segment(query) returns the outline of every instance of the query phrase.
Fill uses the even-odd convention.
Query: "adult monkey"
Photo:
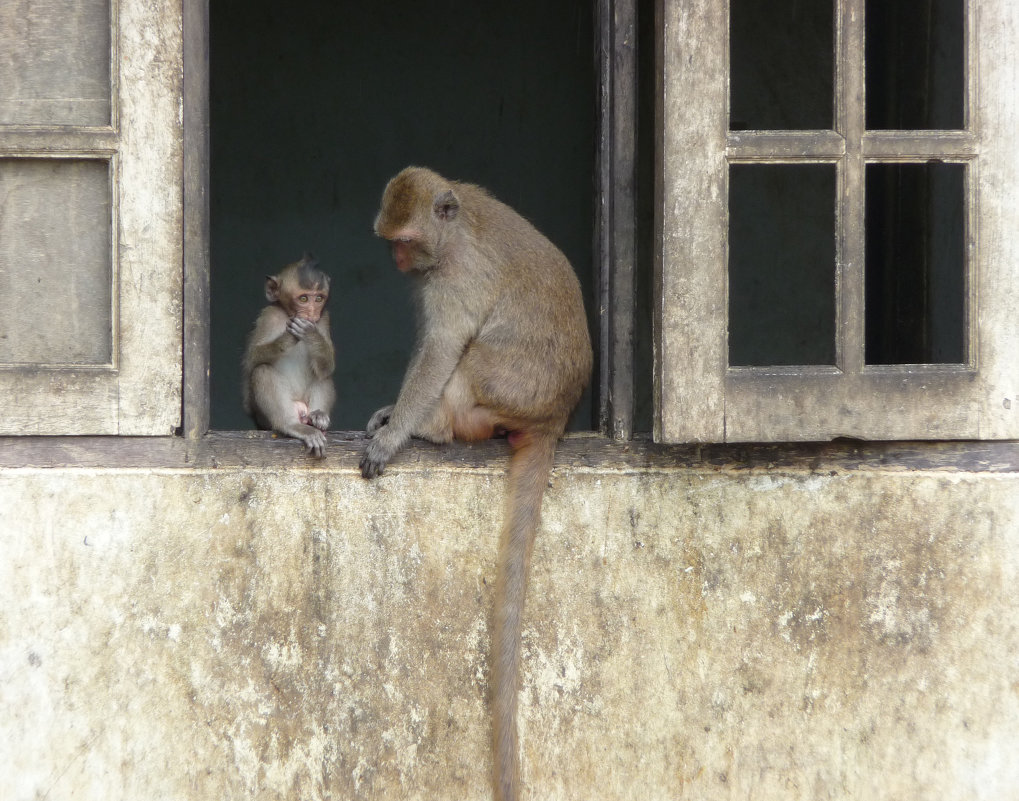
[[[377,235],[391,242],[396,267],[415,276],[421,317],[418,343],[395,404],[376,411],[367,425],[370,440],[359,463],[364,478],[375,478],[412,435],[442,444],[452,439],[477,440],[506,432],[512,451],[505,518],[500,545],[491,664],[497,799],[517,801],[519,792],[516,716],[522,615],[528,565],[556,445],[590,378],[592,353],[579,283],[566,257],[525,219],[478,186],[450,181],[425,168],[408,167],[388,182],[374,227]]]

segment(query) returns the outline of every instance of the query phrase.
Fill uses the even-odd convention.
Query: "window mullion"
[[[838,365],[848,375],[857,375],[863,371],[865,346],[864,271],[864,193],[865,171],[863,149],[865,122],[864,89],[864,0],[840,0],[838,8],[838,24],[836,126],[845,139],[845,156],[840,165],[840,195],[837,214],[839,219],[837,286],[840,313]]]
[[[210,262],[209,147],[208,0],[185,0],[182,9],[184,27],[183,78],[183,152],[184,264],[183,305],[185,337],[183,355],[182,433],[190,440],[206,434],[210,425],[210,372],[209,368],[210,324],[209,267]]]

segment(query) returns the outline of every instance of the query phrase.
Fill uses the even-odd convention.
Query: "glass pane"
[[[0,124],[21,124],[99,126],[109,125],[111,117],[110,46],[110,0],[78,0],[72,3],[45,3],[34,0],[4,0],[0,5]]]
[[[836,171],[835,165],[736,165],[730,166],[729,203],[729,361],[732,366],[807,365],[834,365],[836,360],[835,333],[835,227]]]
[[[80,160],[0,159],[0,290],[6,312],[0,318],[0,364],[110,364],[112,357],[112,325],[111,194],[108,164],[104,161]],[[43,309],[58,310],[59,325],[45,324]]]
[[[831,129],[833,125],[834,4],[829,0],[730,0],[731,65],[730,86],[730,130],[791,129]]]
[[[869,129],[923,130],[928,129],[961,129],[965,127],[964,102],[964,0],[867,0],[865,21],[866,51],[866,124]]]
[[[931,162],[924,164],[868,164],[866,168],[866,361],[870,364],[960,364],[965,362],[965,165]]]

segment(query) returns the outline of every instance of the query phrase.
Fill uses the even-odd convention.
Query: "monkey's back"
[[[472,222],[480,240],[489,244],[486,249],[494,267],[495,301],[478,333],[466,351],[462,364],[470,377],[479,401],[511,416],[553,420],[564,426],[589,381],[592,365],[592,353],[581,288],[575,272],[564,254],[525,218],[480,188],[463,186],[464,205],[474,210]]]

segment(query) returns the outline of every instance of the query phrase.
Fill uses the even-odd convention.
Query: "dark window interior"
[[[834,3],[815,0],[794,3],[788,0],[730,0],[731,63],[730,86],[730,130],[832,129],[834,120]]]
[[[527,217],[566,253],[581,278],[595,342],[593,235],[596,76],[592,4],[542,0],[466,6],[448,1],[344,4],[311,1],[295,5],[257,0],[245,3],[210,3],[211,236],[211,424],[220,430],[252,427],[240,406],[239,365],[246,335],[263,303],[263,277],[310,249],[332,277],[331,320],[337,352],[335,429],[362,429],[373,410],[394,400],[410,355],[415,329],[409,282],[392,265],[387,246],[373,237],[371,226],[386,179],[408,164],[427,165],[450,177],[482,184]],[[592,428],[590,392],[575,416],[573,428]]]
[[[873,364],[963,363],[964,359],[965,259],[965,165],[930,162],[917,164],[868,164],[866,170],[866,363]]]
[[[804,365],[835,365],[835,220],[836,172],[834,164],[733,164],[729,171],[729,364],[735,366]]]
[[[869,0],[866,5],[866,122],[868,130],[897,129],[903,130],[960,129],[965,127],[963,80],[964,74],[964,49],[963,0]]]
[[[637,260],[635,274],[634,368],[634,398],[633,431],[643,433],[651,433],[653,426],[653,260],[655,154],[655,60],[654,39],[655,33],[654,0],[638,0],[637,7],[638,40],[637,71],[636,201],[635,206],[636,216]]]

